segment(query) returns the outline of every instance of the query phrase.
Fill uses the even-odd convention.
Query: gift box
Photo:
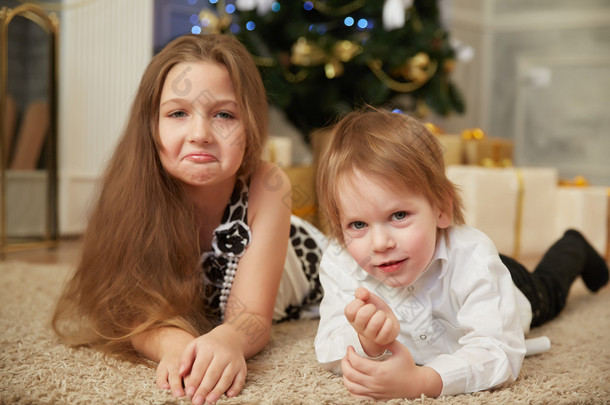
[[[291,139],[287,137],[273,136],[269,136],[263,150],[262,159],[275,163],[281,167],[288,167],[292,165],[292,155],[293,143]]]
[[[556,237],[561,236],[566,230],[571,228],[576,229],[581,232],[593,247],[602,255],[607,255],[608,229],[609,225],[608,198],[608,189],[604,187],[592,186],[559,186],[557,194]]]
[[[469,165],[498,166],[509,166],[513,159],[513,144],[512,140],[500,138],[494,138],[486,136],[484,132],[478,128],[463,130],[461,135],[463,142],[463,163]]]
[[[464,204],[465,220],[467,224],[475,227],[486,233],[492,240],[500,253],[516,258],[541,256],[556,239],[555,205],[556,201],[558,172],[553,168],[493,168],[465,165],[448,167],[446,172],[449,179],[459,187]]]
[[[464,152],[463,147],[463,143],[461,135],[455,134],[440,134],[436,136],[442,146],[445,167],[452,165],[459,165],[463,164],[463,156]]]
[[[448,134],[441,128],[429,122],[423,123],[429,131],[436,136],[442,148],[445,167],[452,165],[458,165],[463,164],[464,153],[463,146],[463,137],[459,134]]]
[[[316,192],[316,185],[315,178],[316,172],[314,166],[297,166],[283,167],[282,169],[288,176],[291,183],[291,194],[285,198],[291,198],[292,214],[300,217],[304,219],[320,229],[320,225]]]

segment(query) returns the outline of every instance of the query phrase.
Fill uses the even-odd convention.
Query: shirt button
[[[423,334],[422,334],[419,336],[420,340],[425,341],[427,339],[427,335]]]
[[[413,286],[408,286],[407,289],[408,292],[413,292],[414,288]]]

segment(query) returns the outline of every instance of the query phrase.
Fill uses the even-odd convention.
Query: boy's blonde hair
[[[317,177],[317,189],[321,211],[327,215],[331,236],[345,245],[340,225],[339,186],[343,181],[350,181],[356,171],[375,176],[400,190],[406,189],[422,195],[428,199],[430,203],[450,215],[454,224],[464,224],[461,198],[455,185],[446,176],[442,148],[436,137],[429,132],[424,125],[415,119],[406,115],[367,107],[366,109],[352,112],[339,121],[333,128],[328,142],[318,164]]]

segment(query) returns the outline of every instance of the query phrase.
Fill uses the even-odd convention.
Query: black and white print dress
[[[213,250],[202,254],[201,259],[204,288],[204,299],[207,307],[212,311],[211,317],[222,320],[239,260],[245,252],[253,236],[247,222],[247,213],[249,193],[248,184],[242,179],[237,179],[230,201],[225,210],[220,225],[215,229],[212,244]],[[307,222],[293,215],[291,221],[289,244],[282,277],[274,309],[274,321],[298,319],[307,316],[316,316],[316,309],[323,296],[318,271],[318,266],[322,256],[322,250],[326,243],[326,239],[322,232]]]

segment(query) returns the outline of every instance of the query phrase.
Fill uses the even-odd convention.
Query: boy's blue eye
[[[395,220],[401,220],[407,217],[407,213],[403,211],[400,211],[393,214],[392,213],[392,218]]]
[[[361,221],[355,221],[351,223],[351,227],[354,229],[362,229],[367,225],[363,222]]]

